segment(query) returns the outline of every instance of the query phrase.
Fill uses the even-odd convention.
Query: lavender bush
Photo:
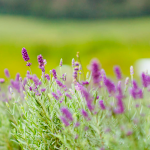
[[[131,78],[128,77],[124,79],[119,66],[114,66],[114,71],[116,75],[117,81],[114,82],[108,78],[104,70],[97,59],[93,59],[88,67],[89,71],[85,77],[80,60],[79,53],[77,53],[77,58],[72,60],[72,66],[73,70],[72,81],[69,86],[66,86],[66,82],[67,74],[63,73],[63,60],[60,61],[60,69],[61,75],[57,74],[55,69],[46,74],[45,66],[46,62],[40,54],[37,58],[42,75],[40,79],[29,70],[23,80],[18,73],[15,80],[10,80],[10,84],[4,94],[3,89],[7,88],[3,84],[3,88],[1,92],[1,109],[0,136],[2,139],[0,143],[2,149],[13,149],[36,150],[50,150],[54,149],[71,150],[134,150],[148,150],[150,146],[149,114],[150,104],[149,100],[150,82],[150,75],[144,71],[141,76],[142,86],[140,87],[134,79],[134,71],[131,65],[130,72]],[[28,53],[24,47],[22,51],[23,59],[27,62],[27,66],[31,68],[31,63],[28,62],[29,58]],[[5,73],[8,80],[11,76],[6,68]],[[4,79],[0,79],[1,86],[5,81]]]

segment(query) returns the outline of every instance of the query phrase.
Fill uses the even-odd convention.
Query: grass
[[[42,54],[47,61],[46,72],[55,67],[59,64],[60,58],[63,58],[64,64],[70,64],[73,57],[75,57],[76,52],[79,50],[83,66],[86,66],[89,61],[94,57],[97,57],[100,61],[107,74],[111,75],[113,74],[112,67],[117,64],[120,65],[125,75],[129,75],[129,69],[130,65],[133,65],[136,60],[142,58],[148,58],[150,55],[150,40],[150,29],[149,31],[150,23],[150,18],[129,19],[115,20],[48,20],[44,20],[35,18],[16,16],[8,16],[0,15],[0,50],[1,60],[0,71],[1,77],[5,77],[3,72],[4,68],[8,68],[13,76],[20,71],[21,75],[25,75],[27,69],[21,55],[21,50],[23,46],[27,49],[31,59],[32,65],[32,72],[39,74],[42,72],[37,68],[37,55]]]

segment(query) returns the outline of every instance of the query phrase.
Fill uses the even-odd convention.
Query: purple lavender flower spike
[[[138,86],[136,81],[134,79],[132,83],[133,84],[133,88],[136,89],[138,89]]]
[[[104,110],[106,109],[105,104],[104,106],[103,100],[100,100],[99,103],[101,109]]]
[[[63,74],[62,76],[62,80],[65,81],[66,81],[66,74]]]
[[[24,61],[28,61],[30,59],[28,55],[27,50],[24,48],[22,48],[22,54]]]
[[[27,62],[26,66],[30,66],[29,67],[33,64],[28,62]]]
[[[41,92],[45,92],[46,90],[47,89],[43,88],[42,87]]]
[[[19,81],[20,75],[18,72],[16,75],[16,81]]]
[[[82,85],[88,85],[90,83],[87,81],[82,81]]]
[[[73,98],[69,95],[71,94],[65,93],[66,97],[69,97],[67,98],[71,99]]]
[[[80,126],[80,122],[76,122],[75,124],[75,128],[76,127]]]
[[[45,67],[44,63],[44,59],[43,59],[42,55],[38,55],[37,57],[39,65],[39,68],[43,71],[41,72],[45,72],[45,68],[43,67]]]
[[[106,78],[104,81],[105,87],[106,85],[107,90],[109,93],[110,94],[117,92],[116,91],[115,85],[114,84],[110,79]]]
[[[2,78],[0,78],[0,83],[4,83],[6,81]]]
[[[56,70],[54,69],[52,69],[52,72],[54,79],[58,79],[57,78]]]
[[[50,77],[49,74],[45,74],[45,78],[49,81],[50,81]]]
[[[75,65],[75,61],[73,57],[72,62],[72,67],[76,66]]]
[[[61,121],[65,124],[66,127],[70,125],[68,121],[65,117],[61,116],[60,117]]]
[[[124,105],[122,100],[122,96],[118,95],[117,97],[116,95],[117,103],[117,110],[116,108],[115,113],[119,114],[124,113]]]
[[[59,96],[63,96],[63,95],[59,89],[58,88],[57,93]]]
[[[81,110],[81,114],[82,114],[84,118],[88,119],[89,116],[87,112],[83,109]]]
[[[134,70],[132,65],[130,68],[130,75],[133,75],[134,74]]]
[[[59,97],[53,92],[52,91],[52,96],[57,100],[59,100]]]
[[[56,82],[59,87],[63,87],[63,83],[60,81],[56,79]]]
[[[128,76],[125,80],[125,85],[128,85],[129,81],[129,77]]]
[[[69,108],[63,107],[60,109],[62,113],[65,117],[67,119],[70,121],[73,121],[73,119],[72,115],[68,109]]]
[[[30,85],[29,90],[32,91],[32,87]]]
[[[131,88],[130,91],[131,96],[135,99],[142,99],[143,98],[143,94],[142,89],[137,89]]]
[[[114,71],[118,80],[122,79],[121,71],[119,66],[115,66],[114,69]]]
[[[6,77],[9,78],[10,76],[8,69],[5,69],[4,72]]]
[[[91,69],[93,80],[94,85],[95,84],[99,84],[100,80],[100,76],[101,74],[100,69],[100,65],[98,60],[97,59],[93,59],[91,62],[90,71]]]
[[[143,87],[145,87],[145,89],[148,85],[147,75],[143,72],[141,76]]]

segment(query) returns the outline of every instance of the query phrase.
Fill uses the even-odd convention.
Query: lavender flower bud
[[[61,57],[60,63],[60,67],[62,67],[62,66],[63,61]]]
[[[52,69],[52,72],[54,79],[58,79],[57,78],[56,70],[54,69]]]
[[[132,65],[130,68],[130,75],[133,75],[134,74],[134,70]]]
[[[143,72],[141,76],[143,87],[147,87],[148,86],[148,82],[147,75]]]
[[[24,61],[28,61],[30,59],[28,55],[27,50],[24,48],[22,48],[22,54]]]
[[[38,55],[37,58],[38,59],[39,67],[42,71],[43,72],[45,72],[44,66],[45,68],[44,63],[44,61],[42,55]]]
[[[71,99],[73,98],[69,95],[71,94],[65,93],[66,97],[69,97],[67,98]]]
[[[44,78],[45,77],[48,81],[50,81],[50,77],[49,74],[45,74]]]
[[[125,80],[125,85],[128,85],[129,81],[129,77],[128,76]]]
[[[122,79],[121,71],[119,66],[115,66],[114,69],[114,71],[118,80]]]
[[[106,78],[104,81],[105,87],[106,85],[107,90],[109,93],[110,94],[117,92],[116,91],[115,85],[114,84],[111,80]]]
[[[59,100],[59,97],[53,92],[51,93],[53,97],[57,100]]]
[[[62,116],[60,116],[61,121],[66,125],[64,126],[69,126],[70,125],[66,118]]]
[[[45,92],[46,90],[47,89],[43,88],[42,87],[41,92]]]
[[[106,109],[105,104],[104,106],[103,100],[100,100],[99,103],[101,109],[104,110]]]
[[[100,69],[100,65],[98,60],[97,59],[93,59],[91,62],[90,70],[92,71],[93,83],[95,84],[99,84],[100,80],[100,73],[101,75]]]
[[[4,72],[6,77],[9,78],[10,76],[8,69],[5,69]]]
[[[73,57],[72,62],[72,67],[76,66],[75,65],[75,61]]]
[[[33,64],[28,62],[27,62],[26,66],[30,66],[29,67]]]
[[[87,119],[89,116],[87,112],[83,109],[82,108],[81,113],[83,116],[83,117]]]
[[[72,115],[68,109],[69,108],[63,107],[60,109],[62,113],[65,117],[67,119],[70,121],[73,121],[73,119]]]

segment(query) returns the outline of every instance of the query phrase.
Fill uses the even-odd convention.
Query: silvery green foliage
[[[40,80],[34,75],[29,76],[27,83],[24,87],[24,92],[23,92],[25,101],[23,103],[19,98],[12,102],[8,102],[7,105],[9,114],[6,115],[6,128],[11,122],[12,127],[10,129],[13,137],[12,141],[20,146],[20,149],[27,150],[55,150],[59,149],[66,150],[101,150],[105,149],[112,150],[148,150],[150,146],[149,111],[148,89],[141,89],[133,79],[133,74],[131,74],[131,82],[125,82],[125,86],[123,87],[124,80],[123,79],[117,83],[113,83],[111,80],[106,78],[106,75],[104,69],[101,77],[99,71],[98,61],[94,60],[90,68],[92,73],[86,76],[86,82],[81,82],[80,80],[78,70],[79,62],[74,63],[76,65],[73,78],[70,88],[66,88],[64,80],[55,71],[55,79],[50,73],[50,80],[47,80],[44,76],[44,71]],[[13,121],[8,121],[8,118],[13,118]],[[6,130],[6,134],[10,134],[10,131]],[[61,111],[63,107],[66,111]],[[2,124],[0,128],[5,128]],[[71,119],[67,118],[71,117]]]

